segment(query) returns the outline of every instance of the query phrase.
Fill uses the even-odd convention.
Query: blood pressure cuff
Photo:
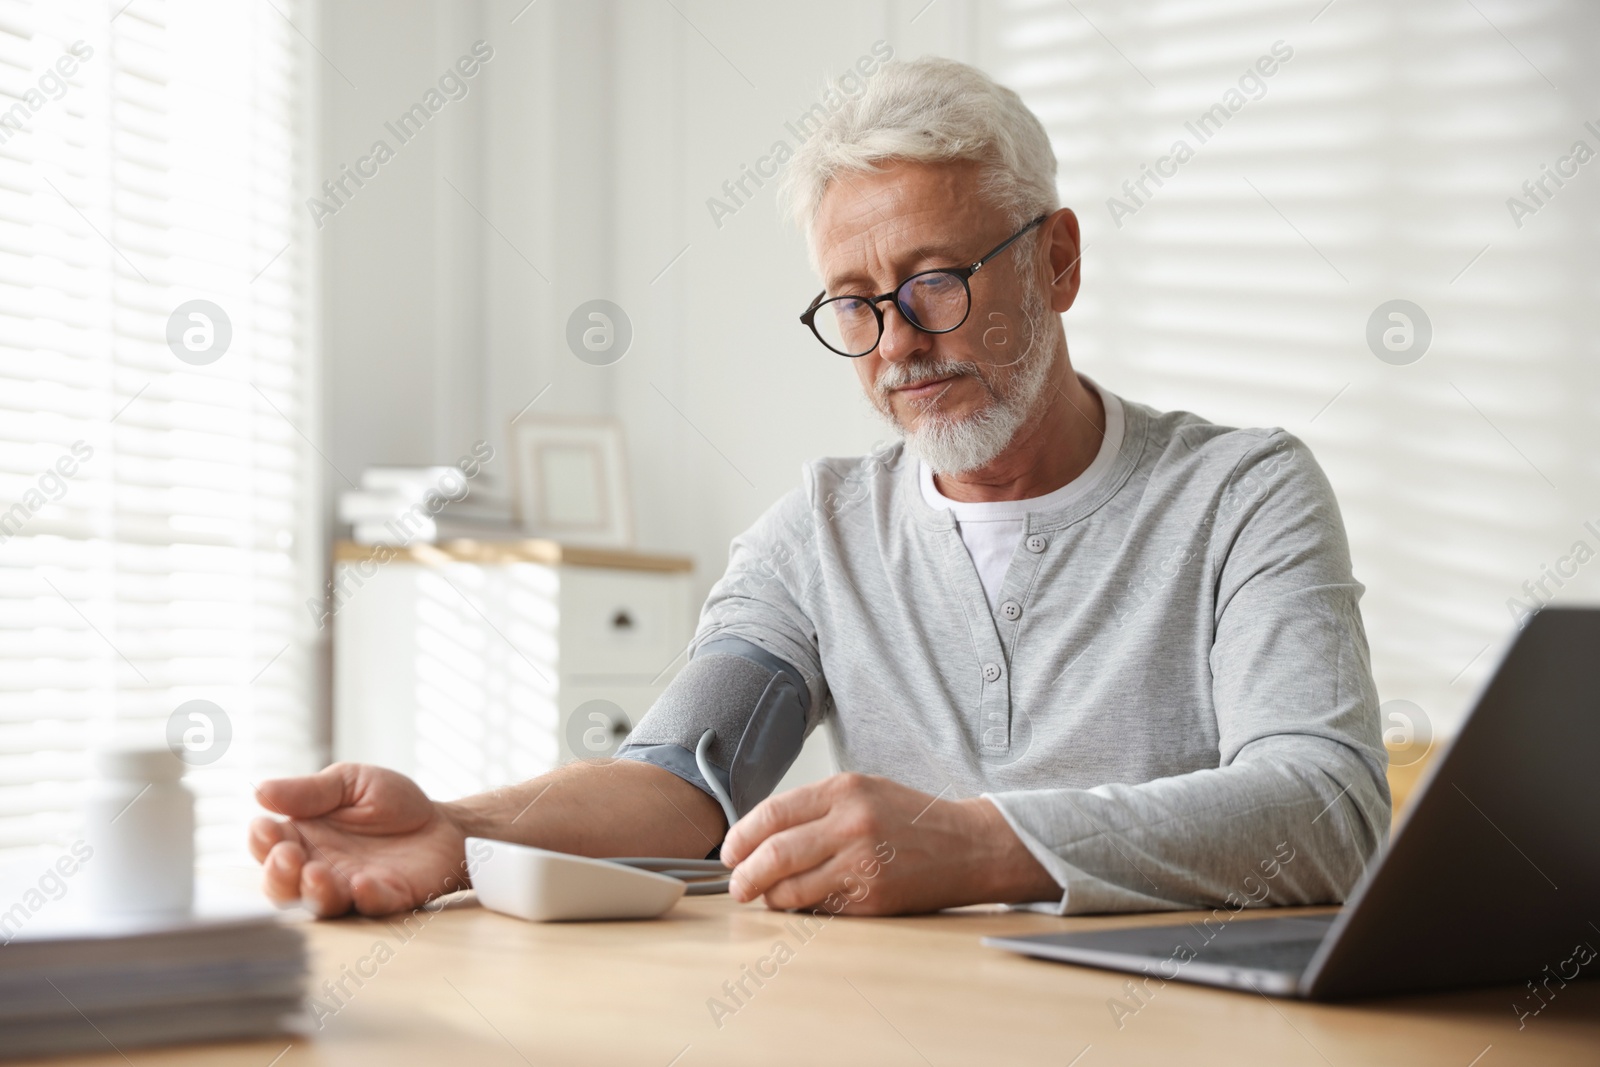
[[[707,728],[716,731],[708,753],[709,766],[741,817],[770,794],[800,753],[805,738],[810,693],[800,672],[783,660],[741,637],[718,637],[703,644],[635,727],[615,756],[658,765],[715,797],[696,764],[695,749]]]

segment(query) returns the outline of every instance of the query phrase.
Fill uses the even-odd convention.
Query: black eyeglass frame
[[[972,297],[969,283],[971,276],[1027,233],[1044,222],[1049,217],[1049,213],[1038,216],[968,266],[932,269],[916,273],[901,281],[893,290],[877,296],[867,297],[845,294],[826,299],[826,288],[818,294],[807,309],[799,318],[826,348],[846,358],[861,358],[875,350],[880,343],[884,332],[884,316],[878,305],[885,301],[893,300],[901,314],[911,326],[921,332],[938,335],[952,332],[960,328],[971,315]],[[915,280],[932,274],[947,274],[956,277],[962,284],[967,302],[967,308],[960,321],[948,328],[935,330],[918,325],[915,317],[900,300],[900,293]],[[872,346],[860,353],[841,352],[826,340],[815,324],[815,315],[830,303],[843,299],[864,300],[875,315],[879,335]]]

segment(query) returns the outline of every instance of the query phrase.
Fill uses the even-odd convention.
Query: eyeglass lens
[[[916,275],[903,283],[895,296],[899,309],[912,325],[927,332],[942,332],[954,329],[963,321],[968,311],[969,296],[967,287],[957,274],[935,271]],[[825,344],[837,351],[852,356],[866,354],[877,345],[881,333],[880,320],[869,300],[859,297],[846,296],[831,299],[818,308],[814,319],[815,327]]]

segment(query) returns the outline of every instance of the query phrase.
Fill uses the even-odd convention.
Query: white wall
[[[605,5],[536,3],[514,22],[504,6],[442,0],[332,0],[324,5],[322,50],[341,75],[325,74],[324,156],[329,172],[365,152],[375,138],[397,141],[383,126],[415,102],[480,39],[493,49],[461,100],[448,103],[321,231],[325,283],[329,460],[352,479],[367,465],[449,463],[481,436],[501,447],[510,417],[552,380],[551,410],[600,414],[609,410],[609,383],[566,353],[548,327],[575,296],[605,285],[611,217],[608,28]],[[483,484],[504,490],[504,462],[490,465]]]
[[[778,218],[771,184],[718,228],[704,202],[787,133],[783,124],[819,98],[824,75],[842,72],[883,39],[899,51],[963,54],[965,4],[942,2],[908,25],[918,5],[835,1],[796,7],[726,3],[576,2],[504,3],[326,0],[320,47],[359,89],[328,73],[323,152],[332,167],[355,158],[477,38],[496,49],[464,100],[448,104],[322,231],[328,374],[327,456],[352,479],[367,465],[449,462],[480,435],[502,449],[510,419],[547,385],[536,414],[614,414],[628,437],[639,546],[693,555],[697,603],[721,573],[729,539],[796,483],[799,465],[810,456],[864,452],[882,432],[863,406],[849,364],[820,350],[795,319],[816,288],[797,236]],[[564,345],[565,317],[579,303],[599,296],[619,303],[633,320],[634,340],[626,358],[609,368],[584,365]],[[797,772],[808,777],[826,768],[815,746]],[[484,478],[489,491],[505,492],[504,464]],[[482,218],[444,180],[471,197]]]
[[[1107,230],[1102,202],[1146,148],[1079,119],[1111,102],[1144,119],[1214,92],[1212,72],[1248,62],[1273,37],[1292,33],[1303,58],[1267,103],[1327,101],[1326,118],[1276,130],[1266,103],[1249,119],[1277,152],[1218,148],[1165,208],[1140,215],[1141,228],[1086,254],[1084,298],[1066,322],[1078,366],[1133,398],[1243,424],[1281,425],[1308,438],[1346,504],[1382,695],[1418,698],[1448,727],[1493,659],[1473,654],[1510,627],[1503,601],[1569,546],[1600,485],[1589,436],[1596,417],[1594,188],[1574,188],[1526,230],[1505,232],[1503,198],[1580,131],[1588,71],[1570,43],[1593,29],[1572,3],[1484,8],[1564,89],[1545,93],[1498,30],[1462,5],[1345,0],[1310,23],[1315,4],[1266,5],[1194,32],[1203,8],[1165,19],[1149,4],[926,0],[786,4],[725,0],[558,0],[486,2],[327,0],[321,48],[360,88],[326,71],[325,154],[346,160],[480,36],[497,51],[465,101],[454,103],[323,231],[330,459],[352,478],[367,463],[448,462],[478,435],[503,445],[507,420],[548,383],[538,413],[613,413],[628,434],[640,545],[694,556],[698,595],[721,573],[728,540],[794,484],[806,458],[863,452],[885,432],[867,411],[848,363],[821,350],[795,319],[816,288],[797,235],[778,217],[770,183],[718,227],[705,202],[788,132],[783,124],[817,99],[823,77],[843,70],[883,39],[902,57],[934,52],[979,61],[1018,87],[1046,118],[1063,159],[1062,188],[1091,233]],[[1244,169],[1288,194],[1292,215],[1308,210],[1357,280],[1334,310],[1281,287],[1318,264],[1272,214],[1228,216],[1210,231],[1170,229]],[[1437,354],[1402,377],[1364,351],[1359,326],[1380,297],[1421,292],[1439,308]],[[566,314],[594,296],[617,301],[633,319],[634,345],[619,364],[591,368],[565,349]],[[1203,275],[1246,240],[1260,255],[1227,271],[1229,293],[1173,296],[1172,271]],[[1262,299],[1289,348],[1241,364]],[[1483,243],[1495,246],[1458,287],[1449,276]],[[1161,85],[1150,91],[1109,46],[1113,41]],[[1478,399],[1487,420],[1455,400],[1449,382]],[[1525,450],[1556,485],[1542,485],[1514,449]],[[1595,589],[1587,571],[1562,597]],[[487,221],[441,181],[446,177],[471,198]],[[1326,416],[1317,407],[1349,382]]]
[[[320,231],[325,279],[329,460],[351,478],[368,464],[447,462],[479,435],[502,444],[510,418],[547,385],[536,414],[615,414],[628,434],[641,546],[694,554],[701,593],[720,573],[729,537],[795,483],[799,463],[817,454],[861,452],[882,432],[867,412],[848,364],[821,351],[795,319],[815,289],[798,237],[777,216],[771,184],[718,228],[704,202],[787,133],[784,123],[819,98],[824,74],[841,72],[883,39],[903,53],[963,53],[965,5],[941,1],[907,26],[920,4],[831,2],[798,8],[730,3],[619,3],[540,0],[511,22],[522,2],[326,0],[320,48],[346,77],[326,72],[323,154],[330,170],[355,158],[477,38],[496,49],[464,100],[450,104]],[[614,367],[592,367],[573,358],[564,341],[566,315],[579,303],[600,296],[627,310],[636,331],[630,353]]]
[[[666,5],[636,4],[621,25],[617,85],[618,179],[615,298],[633,314],[638,334],[634,352],[616,367],[616,409],[628,431],[639,479],[640,527],[696,554],[703,589],[720,573],[730,538],[797,483],[800,464],[818,455],[862,453],[887,432],[868,410],[849,361],[824,351],[796,319],[818,288],[799,237],[777,211],[775,181],[758,188],[735,214],[714,220],[708,199],[728,201],[721,187],[782,142],[798,141],[785,125],[821,98],[824,78],[849,69],[881,39],[902,54],[964,51],[953,15],[962,4],[938,4],[913,25],[904,25],[912,4],[841,2],[789,6],[697,2],[684,7],[695,28]],[[656,274],[686,246],[688,250],[659,281]]]

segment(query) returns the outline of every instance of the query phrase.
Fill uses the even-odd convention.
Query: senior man
[[[303,900],[319,914],[395,912],[462,884],[464,838],[473,834],[587,855],[703,856],[719,844],[737,898],[780,908],[815,907],[854,886],[843,911],[887,915],[994,901],[1074,913],[1209,906],[1244,896],[1279,904],[1342,901],[1387,833],[1390,808],[1374,686],[1341,517],[1327,481],[1303,444],[1280,430],[1239,430],[1124,400],[1073,371],[1061,318],[1079,293],[1081,244],[1076,216],[1057,204],[1054,157],[1044,130],[1015,94],[964,64],[933,59],[889,64],[798,150],[785,180],[824,287],[801,318],[827,352],[850,358],[866,395],[902,440],[872,457],[813,461],[795,489],[733,542],[727,574],[711,590],[688,662],[611,761],[573,763],[519,786],[454,802],[434,802],[397,772],[341,763],[312,776],[263,783],[263,801],[289,820],[257,819],[250,836],[272,898]],[[843,775],[769,796],[810,730],[827,720]]]

